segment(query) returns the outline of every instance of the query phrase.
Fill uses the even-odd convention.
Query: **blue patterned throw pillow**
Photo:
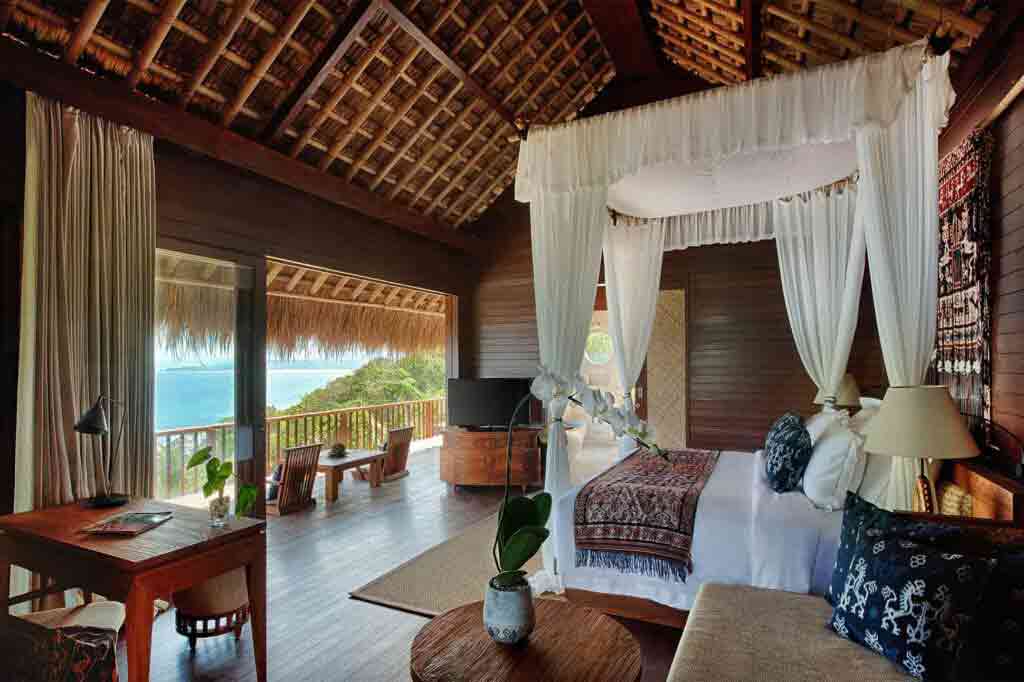
[[[765,473],[769,485],[773,491],[781,493],[799,490],[802,478],[813,452],[811,438],[800,416],[788,412],[775,422],[768,433],[764,449]]]
[[[980,602],[995,562],[988,559],[947,552],[941,549],[888,535],[873,537],[866,534],[855,549],[829,625],[841,636],[852,640],[895,662],[914,677],[930,680],[959,679],[964,671],[973,669],[968,645]]]
[[[887,524],[890,513],[873,505],[852,492],[848,492],[845,505],[837,555],[831,582],[828,587],[825,597],[830,605],[835,606],[846,582],[847,571],[854,553],[864,534],[871,528],[874,535],[881,536],[883,530]]]

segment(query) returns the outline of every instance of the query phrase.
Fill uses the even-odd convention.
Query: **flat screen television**
[[[507,427],[513,411],[520,400],[530,392],[530,379],[505,379],[449,379],[447,396],[448,402],[448,423],[454,426],[471,427]],[[517,416],[516,424],[528,424],[530,419],[528,406],[524,406]]]

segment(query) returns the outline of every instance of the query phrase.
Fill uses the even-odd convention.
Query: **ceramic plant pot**
[[[506,587],[496,587],[492,579],[488,586],[484,601],[483,618],[484,626],[493,640],[502,644],[514,645],[525,641],[534,629],[535,621],[535,614],[531,586],[525,582]]]
[[[222,497],[218,496],[209,501],[210,521],[210,526],[216,528],[220,528],[226,525],[230,507],[231,498],[227,496]]]

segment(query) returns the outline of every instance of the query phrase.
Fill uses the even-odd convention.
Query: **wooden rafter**
[[[295,272],[293,273],[286,286],[285,289],[290,292],[294,290],[304,277],[307,272],[307,268],[296,268]]]
[[[319,166],[321,170],[328,170],[341,151],[345,148],[357,131],[365,123],[375,110],[384,100],[409,66],[419,57],[422,47],[417,47],[410,50],[392,69],[390,76],[379,86],[362,111],[358,113],[349,126],[338,134],[321,160]],[[439,16],[430,28],[430,34],[436,33],[453,14],[457,6],[456,3],[451,3]],[[401,22],[395,21],[396,27],[402,27]]]
[[[218,38],[209,44],[203,58],[185,87],[179,100],[181,107],[187,106],[192,97],[225,51],[252,7],[256,0],[235,0],[235,4],[224,28]]]
[[[730,85],[735,83],[735,81],[718,72],[704,65],[677,51],[672,46],[665,46],[665,51],[669,58],[685,68],[691,69],[707,81],[724,85]]]
[[[127,79],[129,87],[133,89],[137,86],[143,75],[148,69],[171,29],[174,21],[185,4],[186,0],[167,0],[142,48],[137,55],[134,66]]]
[[[954,9],[951,9],[931,0],[899,0],[903,8],[914,11],[941,23],[949,22],[955,28],[973,38],[979,37],[984,29],[984,25]]]
[[[482,86],[467,72],[449,56],[445,49],[435,42],[432,36],[423,31],[389,0],[380,0],[383,8],[395,22],[399,24],[405,32],[415,39],[433,58],[444,65],[446,69],[462,82],[465,88],[487,104],[498,116],[502,118],[510,125],[515,126],[514,117],[493,96],[489,91]]]
[[[268,288],[276,279],[280,274],[284,266],[280,263],[273,263],[267,268],[266,285]]]
[[[719,69],[721,71],[731,76],[738,81],[744,81],[747,77],[747,73],[743,70],[717,57],[713,54],[701,48],[695,44],[686,41],[665,31],[660,31],[659,34],[663,39],[675,47],[684,51]]]
[[[807,42],[801,40],[797,37],[784,32],[772,29],[764,29],[764,36],[773,40],[800,53],[814,57],[818,61],[822,63],[828,63],[837,60],[837,55],[814,46]]]
[[[355,288],[352,293],[351,300],[355,301],[359,299],[360,296],[370,283],[368,280],[362,280]]]
[[[314,0],[299,0],[278,34],[271,43],[259,61],[248,75],[232,101],[222,116],[222,123],[225,127],[230,126],[239,111],[267,72],[313,5]]]
[[[728,19],[733,23],[734,27],[745,24],[745,16],[744,12],[737,11],[734,7],[722,4],[722,2],[711,0],[691,0],[697,5],[704,9]],[[744,11],[749,2],[744,0]]]
[[[889,21],[873,16],[844,0],[815,0],[817,4],[830,9],[836,14],[843,16],[852,22],[857,22],[870,29],[892,37],[901,42],[913,42],[921,37]]]
[[[729,41],[737,48],[743,49],[744,45],[742,36],[714,23],[714,22],[688,11],[681,7],[670,3],[665,0],[653,0],[654,6],[666,10],[675,15],[677,19],[684,20],[707,31],[725,39]]]
[[[383,304],[356,301],[356,300],[333,299],[317,296],[278,291],[268,291],[267,296],[284,298],[330,304],[373,309],[382,309],[395,311],[403,309],[393,306],[387,306]],[[423,315],[437,317],[444,317],[445,312],[422,311],[407,309],[402,311],[411,314]]]
[[[871,50],[861,43],[847,35],[815,21],[805,15],[797,14],[775,4],[769,3],[765,9],[767,13],[789,22],[797,27],[801,33],[813,33],[858,55],[868,54]],[[805,4],[810,5],[809,1]]]
[[[343,97],[378,55],[380,50],[397,31],[397,25],[393,25],[387,30],[382,32],[371,44],[358,61],[346,75],[327,100],[322,104],[313,119],[297,140],[291,146],[290,155],[295,158],[311,141],[316,133],[333,113]],[[351,122],[346,120],[343,125],[347,128],[351,128]]]
[[[339,276],[338,280],[335,284],[330,295],[331,298],[338,298],[347,284],[348,284],[351,278],[347,276]]]
[[[492,139],[480,146],[470,159],[457,174],[455,178],[456,182],[462,179],[471,167],[478,163],[491,146],[496,144]],[[436,208],[450,193],[453,187],[450,183],[430,201],[426,211],[428,214],[433,212]],[[494,112],[489,112],[487,116],[481,124],[481,129],[486,129],[495,115]],[[500,138],[501,130],[500,124],[494,134],[494,138]],[[420,191],[420,197],[423,191],[430,185],[426,183]],[[499,155],[502,150],[498,149]],[[451,160],[450,156],[446,163]]]
[[[346,174],[346,179],[352,180],[392,131],[397,124],[411,109],[420,98],[444,71],[443,64],[437,63],[422,81],[412,96],[407,97],[403,105],[391,114],[375,138],[364,148],[359,157],[350,167]],[[465,45],[489,16],[495,5],[491,5],[479,14],[477,18],[452,49],[452,54],[458,55]],[[459,80],[461,90],[464,82]]]
[[[764,55],[766,59],[780,66],[784,71],[796,71],[802,68],[801,64],[790,59],[770,49],[764,49]]]
[[[345,21],[338,26],[327,45],[323,48],[314,63],[308,67],[301,80],[288,96],[285,103],[267,126],[270,139],[279,140],[287,129],[318,90],[356,40],[380,9],[377,0],[359,0],[352,7]]]
[[[71,64],[75,64],[92,36],[110,1],[111,0],[89,0],[83,14],[73,32],[64,53],[64,62]]]
[[[692,40],[720,53],[728,56],[740,64],[745,63],[747,58],[746,55],[733,47],[722,42],[717,41],[705,36],[691,29],[679,21],[656,13],[653,17],[657,23],[661,24]]]
[[[323,271],[318,274],[308,292],[312,295],[316,295],[322,288],[331,274],[327,272]]]
[[[750,80],[760,77],[762,72],[762,44],[764,33],[762,25],[763,17],[762,12],[764,0],[748,0],[744,3],[743,20],[745,49],[746,59],[746,76]]]

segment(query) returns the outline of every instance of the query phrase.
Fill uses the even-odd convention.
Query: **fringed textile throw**
[[[990,419],[991,392],[991,300],[990,277],[991,255],[990,220],[990,176],[993,140],[989,131],[977,131],[941,160],[939,178],[940,245],[936,347],[933,368],[937,382],[948,385],[963,413]]]
[[[667,451],[663,457],[642,449],[586,484],[576,497],[574,517],[577,566],[612,568],[625,573],[640,574],[684,582],[692,570],[691,549],[698,500],[718,460],[720,451],[689,449]]]

